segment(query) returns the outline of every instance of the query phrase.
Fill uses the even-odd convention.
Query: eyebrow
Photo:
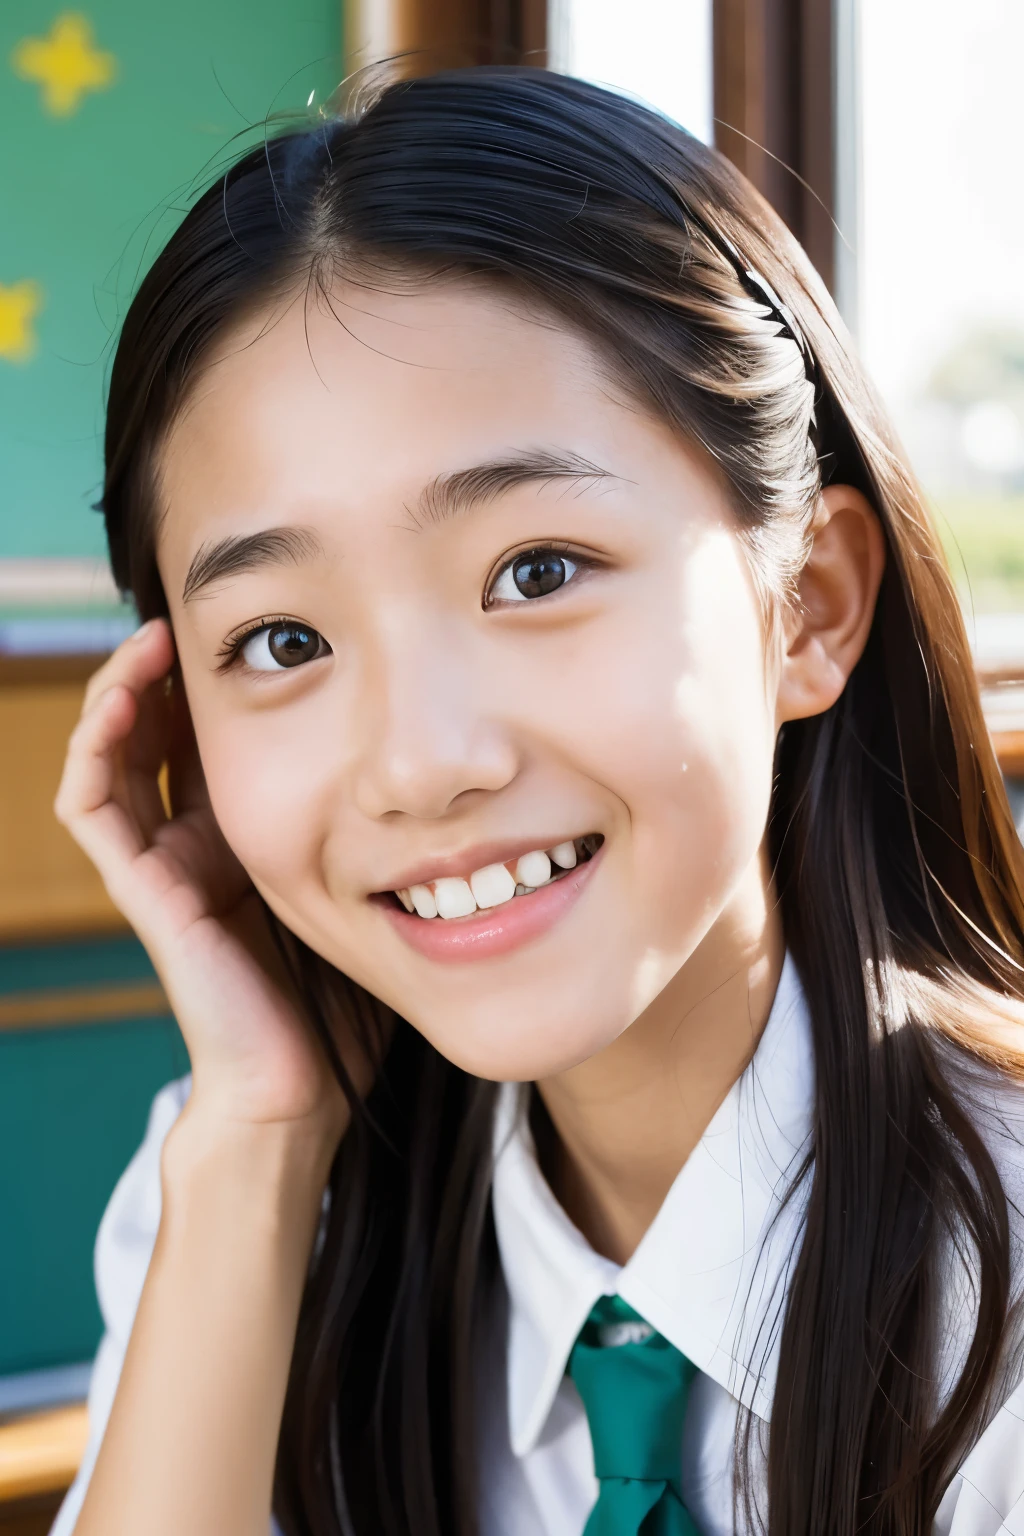
[[[421,492],[415,509],[408,509],[418,530],[425,524],[436,525],[461,515],[474,506],[490,502],[522,484],[562,481],[574,483],[616,478],[610,472],[580,456],[541,450],[533,450],[483,462],[436,477]],[[292,526],[267,529],[248,535],[235,535],[200,547],[191,561],[182,590],[182,603],[188,603],[219,581],[273,565],[305,563],[323,555],[323,547],[313,529]]]
[[[519,485],[557,481],[578,482],[615,478],[608,471],[578,455],[558,453],[545,450],[530,450],[479,464],[439,476],[427,485],[421,493],[415,510],[408,509],[418,527],[428,524],[438,524],[459,516],[474,506],[491,502]]]
[[[202,591],[220,580],[256,570],[269,565],[291,564],[298,565],[314,559],[323,553],[319,539],[311,529],[298,527],[282,527],[263,530],[253,534],[230,536],[215,543],[202,545],[193,558],[186,575],[182,593],[182,602],[186,603],[196,598]]]

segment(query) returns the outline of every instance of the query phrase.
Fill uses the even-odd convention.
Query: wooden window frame
[[[832,0],[714,0],[714,88],[716,144],[766,197],[801,242],[828,288],[834,292],[836,275],[836,229],[834,16]]]
[[[717,145],[775,207],[804,246],[827,286],[834,291],[836,277],[834,0],[713,0],[714,64],[714,107]],[[548,56],[549,0],[348,0],[345,10],[347,66],[356,70],[362,62],[399,57],[407,73],[448,64],[529,63],[544,67]]]
[[[441,67],[477,64],[529,64],[545,68],[547,61],[548,0],[348,0],[343,13],[347,70],[357,70],[364,62],[400,58],[402,71],[409,73]]]

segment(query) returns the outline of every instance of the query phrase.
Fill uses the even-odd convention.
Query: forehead
[[[581,454],[625,427],[633,412],[618,403],[594,347],[567,327],[498,291],[485,291],[466,282],[396,294],[341,284],[328,297],[298,295],[246,320],[224,336],[206,363],[161,454],[161,491],[168,522],[182,531],[195,517],[216,518],[243,501],[255,515],[273,506],[337,496],[340,477],[351,497],[403,494],[444,470],[516,445],[534,447],[568,437]]]

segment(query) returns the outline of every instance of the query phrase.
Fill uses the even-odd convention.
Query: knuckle
[[[67,755],[69,759],[81,749],[84,739],[89,733],[89,721],[83,714],[74,726],[68,739]]]
[[[86,708],[92,708],[117,683],[104,668],[92,678],[87,686],[84,700]]]
[[[88,709],[103,692],[109,687],[110,679],[110,670],[113,657],[92,674],[86,685],[83,700],[83,709]]]
[[[70,831],[75,819],[75,810],[72,796],[66,785],[61,784],[53,804],[53,814],[60,825]]]
[[[86,684],[84,695],[84,707],[88,708],[106,693],[119,686],[128,687],[127,676],[127,656],[123,651],[128,642],[123,642],[121,646],[91,675]]]

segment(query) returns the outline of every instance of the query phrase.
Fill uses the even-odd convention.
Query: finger
[[[176,813],[209,808],[210,802],[190,712],[181,679],[175,676],[172,697],[171,735],[168,752],[170,799]]]
[[[121,772],[124,794],[140,823],[151,838],[167,818],[160,787],[160,772],[168,758],[171,735],[171,701],[167,695],[167,678],[150,685],[140,696],[135,726],[124,744],[121,754]]]
[[[94,813],[109,802],[120,809],[127,817],[143,846],[149,845],[166,818],[155,773],[134,772],[126,763],[126,744],[130,744],[138,728],[139,700],[121,683],[97,699],[73,731],[55,809],[57,816],[74,831],[75,818]]]
[[[134,768],[127,759],[127,751],[123,751],[116,757],[114,788],[111,798],[124,807],[139,827],[147,843],[151,843],[168,820],[160,789],[159,772]]]
[[[172,708],[168,694],[169,677],[162,677],[137,694],[138,713],[134,729],[125,744],[125,759],[130,767],[153,776],[157,773],[167,757],[171,728]]]
[[[145,624],[119,646],[105,663],[92,677],[86,687],[83,712],[89,710],[95,701],[114,685],[123,684],[137,695],[167,673],[173,663],[174,647],[169,625],[165,619],[154,619]]]
[[[75,841],[98,871],[112,899],[131,918],[123,893],[129,889],[125,878],[146,851],[147,845],[139,830],[120,805],[110,800],[96,810],[68,824],[68,829]]]
[[[112,757],[108,796],[131,816],[147,841],[151,841],[165,817],[156,779],[167,749],[167,711],[162,680],[173,660],[173,643],[168,625],[162,620],[153,620],[124,642],[90,681],[86,691],[83,718],[88,717],[113,689],[128,689],[137,705],[130,727]]]
[[[107,689],[80,718],[71,734],[55,807],[58,816],[65,824],[75,817],[93,810],[110,798],[115,772],[114,753],[131,731],[137,714],[137,702],[130,690],[122,684]]]
[[[146,846],[142,831],[116,795],[117,765],[115,752],[133,725],[138,706],[129,689],[120,684],[101,696],[81,719],[72,734],[54,808],[56,816],[97,864],[108,866],[111,858],[132,858]]]

